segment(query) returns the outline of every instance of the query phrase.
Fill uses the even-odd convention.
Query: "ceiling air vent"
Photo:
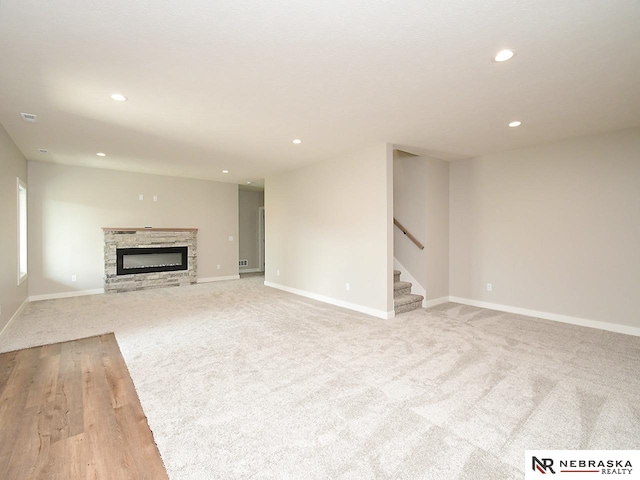
[[[25,113],[21,112],[20,114],[24,121],[28,122],[35,123],[36,121],[37,116],[35,114]]]

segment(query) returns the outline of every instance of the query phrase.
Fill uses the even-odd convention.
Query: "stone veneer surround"
[[[193,284],[197,282],[197,228],[124,228],[104,227],[104,257],[105,275],[104,287],[105,293],[114,292],[122,292],[155,288]],[[117,275],[116,270],[116,250],[120,248],[165,247],[178,247],[181,246],[188,246],[188,270]]]

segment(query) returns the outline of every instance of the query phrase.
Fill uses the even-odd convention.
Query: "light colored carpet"
[[[0,352],[114,331],[171,479],[253,478],[352,479],[489,479],[524,478],[524,449],[639,449],[640,441],[640,338],[448,303],[429,310],[420,309],[386,321],[334,307],[262,286],[263,277],[251,277],[240,280],[148,291],[32,302],[0,339]]]

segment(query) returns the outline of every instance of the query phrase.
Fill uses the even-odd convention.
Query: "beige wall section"
[[[394,155],[394,216],[426,247],[422,251],[398,229],[394,227],[394,254],[396,258],[419,283],[426,291],[426,300],[440,299],[449,295],[449,163],[444,161],[426,156],[417,156],[395,150]]]
[[[617,324],[640,327],[640,182],[640,128],[574,139],[451,164],[451,296]],[[486,283],[492,283],[493,291],[487,292]]]
[[[36,296],[103,288],[103,227],[124,227],[143,226],[166,227],[198,227],[198,279],[238,275],[238,188],[235,184],[59,165],[29,161],[30,184],[29,188],[30,268],[29,296]],[[71,282],[71,275],[77,275],[77,282]],[[143,201],[139,201],[139,193],[144,195]],[[152,201],[155,194],[159,201]]]
[[[248,259],[248,267],[240,267],[240,271],[248,269],[257,269],[261,267],[259,263],[259,208],[264,206],[264,192],[260,191],[246,190],[240,189],[238,193],[239,197],[239,260]]]
[[[18,176],[27,186],[27,161],[15,145],[2,126],[0,126],[0,266],[0,304],[1,308],[0,319],[0,332],[27,298],[28,292],[28,277],[22,284],[18,286],[18,245],[17,222],[17,180]],[[28,257],[28,275],[30,276],[31,259]]]
[[[287,173],[267,178],[265,186],[266,234],[266,268],[265,281],[374,311],[381,315],[393,310],[392,287],[392,152],[387,144],[379,144],[365,150],[336,159],[322,162]],[[350,283],[350,291],[346,291],[346,283]]]

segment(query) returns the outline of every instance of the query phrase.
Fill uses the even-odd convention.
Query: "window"
[[[27,278],[27,188],[25,183],[18,178],[17,181],[18,228],[18,286]]]

